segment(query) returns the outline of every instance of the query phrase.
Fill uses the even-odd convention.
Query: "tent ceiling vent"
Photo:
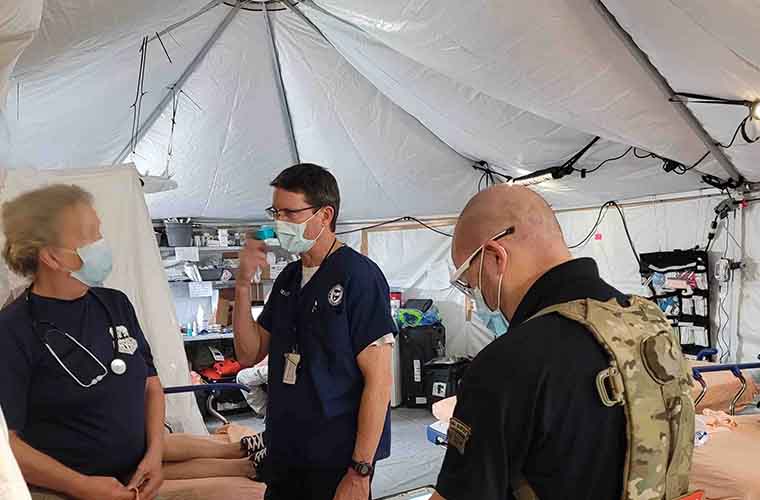
[[[288,7],[284,0],[248,0],[242,3],[241,10],[256,12],[262,12],[264,9],[264,4],[266,4],[267,10],[271,12],[286,10]],[[224,4],[234,8],[237,2],[233,0],[224,0]],[[298,0],[292,0],[290,4],[299,4]]]

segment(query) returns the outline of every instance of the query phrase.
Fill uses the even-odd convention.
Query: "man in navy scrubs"
[[[286,267],[275,282],[269,299],[257,322],[253,322],[250,307],[236,307],[234,318],[235,344],[238,360],[245,366],[253,366],[269,354],[269,405],[267,415],[268,447],[267,500],[367,500],[370,496],[370,484],[376,461],[390,455],[389,401],[392,381],[390,369],[391,349],[395,327],[390,314],[389,287],[381,271],[371,260],[338,241],[335,232],[341,200],[336,180],[326,169],[312,164],[299,164],[285,170],[270,184],[274,187],[273,204],[268,211],[275,221],[277,234],[283,248],[302,257]],[[240,270],[237,278],[236,304],[251,304],[251,280],[257,269],[266,265],[264,243],[249,240],[240,255]]]

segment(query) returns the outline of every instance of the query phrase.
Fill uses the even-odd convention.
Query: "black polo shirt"
[[[511,482],[521,475],[526,478],[541,500],[606,500],[620,498],[626,446],[624,411],[621,407],[609,408],[602,405],[595,384],[596,373],[608,367],[608,357],[589,331],[578,323],[553,314],[526,321],[545,307],[578,299],[589,298],[605,301],[615,297],[624,304],[625,296],[600,278],[593,259],[577,259],[555,267],[540,278],[527,293],[511,321],[509,331],[484,349],[471,364],[461,387],[454,416],[462,424],[465,438],[459,442],[461,450],[450,443],[436,489],[446,500],[507,500],[513,498]]]

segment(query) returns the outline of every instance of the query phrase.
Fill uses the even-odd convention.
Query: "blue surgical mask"
[[[112,267],[112,254],[108,245],[104,239],[100,239],[90,244],[79,248],[75,251],[70,251],[76,253],[82,261],[82,265],[79,270],[70,272],[71,276],[90,287],[100,287],[111,273]]]
[[[499,276],[498,282],[497,303],[496,309],[492,309],[487,303],[481,288],[483,281],[483,260],[482,257],[479,272],[479,286],[474,288],[473,293],[473,298],[476,308],[476,314],[481,321],[498,337],[507,332],[509,323],[505,318],[499,308],[501,303],[501,290],[503,278],[503,274]]]
[[[314,240],[307,239],[304,235],[307,223],[320,212],[318,211],[302,223],[297,223],[275,220],[275,228],[278,239],[282,248],[291,253],[300,255],[309,252],[324,231],[324,226]]]
[[[479,288],[474,290],[474,295],[473,299],[475,303],[476,308],[475,312],[478,318],[483,322],[486,327],[494,333],[495,337],[498,337],[507,332],[509,323],[507,321],[499,310],[493,311],[487,306],[483,297],[482,292]]]

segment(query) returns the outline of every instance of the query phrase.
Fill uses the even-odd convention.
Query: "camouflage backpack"
[[[690,394],[691,378],[678,342],[673,337],[671,325],[657,305],[641,297],[631,297],[630,306],[623,307],[614,299],[606,303],[588,299],[574,301],[545,308],[530,319],[556,313],[584,325],[604,348],[610,359],[609,367],[597,375],[596,384],[602,404],[608,407],[624,406],[627,423],[627,445],[622,500],[675,500],[687,497],[694,438],[694,405]],[[535,500],[539,498],[525,480],[514,483],[515,497],[519,500]]]

